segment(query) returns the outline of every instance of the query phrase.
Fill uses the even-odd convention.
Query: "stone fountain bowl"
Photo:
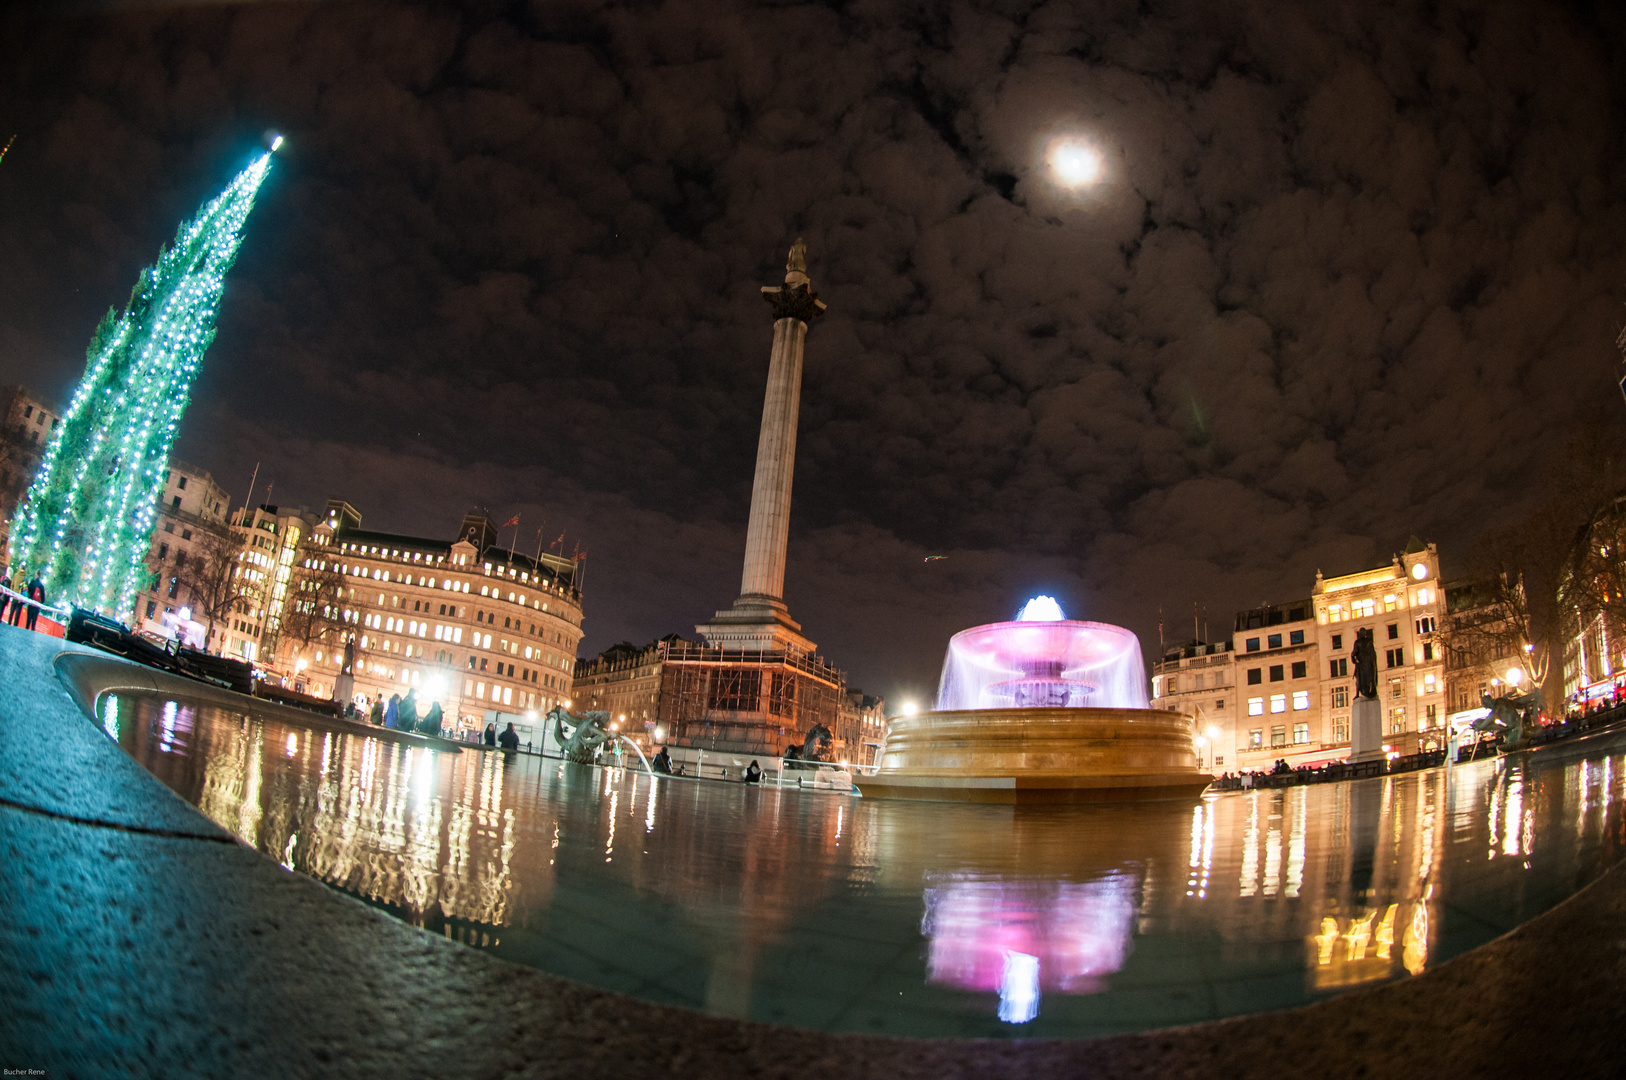
[[[891,719],[878,772],[855,778],[863,796],[996,803],[1072,803],[1197,798],[1213,778],[1198,767],[1192,717],[1183,713],[1149,709],[1051,707],[938,711]]]

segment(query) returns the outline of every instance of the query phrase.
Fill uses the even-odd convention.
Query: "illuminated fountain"
[[[1198,768],[1191,716],[1148,708],[1144,664],[1136,636],[1119,626],[1066,619],[1054,599],[1039,596],[1027,604],[1016,620],[974,627],[956,634],[948,644],[935,711],[891,719],[878,772],[857,782],[864,796],[997,802],[1078,802],[1195,796],[1211,779]]]

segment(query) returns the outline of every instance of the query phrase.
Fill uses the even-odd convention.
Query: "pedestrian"
[[[671,760],[666,747],[662,746],[651,761],[651,767],[654,772],[669,775],[673,773]]]
[[[415,695],[415,689],[409,689],[399,705],[397,726],[403,731],[416,732],[418,721],[417,705]]]
[[[14,575],[14,591],[17,595],[12,601],[10,608],[10,622],[14,625],[21,625],[24,618],[27,605],[24,598],[26,594],[26,568],[17,571]]]
[[[31,602],[28,606],[27,628],[31,631],[35,630],[41,607],[44,603],[46,598],[44,586],[37,573],[28,583],[27,594]]]
[[[495,722],[488,724],[484,732],[484,745],[489,746],[495,746],[497,743]]]
[[[441,730],[443,719],[443,711],[439,701],[434,701],[431,706],[423,721],[422,730],[424,734],[437,737],[442,734]]]
[[[760,782],[762,773],[757,760],[753,759],[745,771],[744,778],[744,782],[748,784],[755,784]]]
[[[498,737],[498,743],[506,750],[518,750],[519,738],[514,725],[511,721]]]
[[[398,728],[400,716],[399,710],[400,706],[400,695],[392,694],[385,707],[384,714],[384,726],[393,729]]]
[[[370,710],[369,717],[371,723],[375,726],[383,726],[384,720],[383,697],[381,693],[373,700]]]
[[[11,600],[9,592],[13,584],[9,567],[0,578],[0,622],[4,622]]]

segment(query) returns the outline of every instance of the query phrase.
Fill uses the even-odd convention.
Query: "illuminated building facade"
[[[1437,546],[1413,541],[1404,554],[1395,556],[1388,566],[1328,579],[1318,574],[1314,597],[1323,675],[1327,680],[1324,714],[1335,742],[1348,745],[1351,707],[1355,695],[1353,649],[1357,629],[1372,630],[1377,663],[1378,698],[1383,710],[1383,735],[1391,753],[1402,755],[1443,747],[1445,721],[1448,714],[1443,644],[1439,629],[1445,609]]]
[[[1355,692],[1353,650],[1357,629],[1373,630],[1385,740],[1392,753],[1404,755],[1443,746],[1445,721],[1450,710],[1446,682],[1445,649],[1439,635],[1446,607],[1436,547],[1415,542],[1387,566],[1335,577],[1317,576],[1314,592],[1309,598],[1238,612],[1230,639],[1212,643],[1197,640],[1168,647],[1153,669],[1153,706],[1193,715],[1205,760],[1214,772],[1268,769],[1279,759],[1293,766],[1343,760],[1349,753],[1351,712]]]
[[[497,526],[483,512],[466,515],[453,542],[362,530],[359,512],[335,499],[300,551],[292,596],[299,596],[299,582],[331,575],[336,600],[326,633],[310,635],[309,643],[284,632],[278,654],[279,669],[295,673],[296,687],[321,698],[330,695],[342,661],[344,639],[355,638],[354,690],[358,697],[394,696],[416,687],[422,711],[438,700],[446,714],[472,726],[482,723],[485,711],[542,713],[573,697],[576,651],[582,635],[581,561],[544,552],[535,557],[497,546]]]
[[[189,564],[198,557],[209,539],[232,536],[226,525],[228,495],[207,471],[172,458],[158,504],[157,520],[147,563],[154,576],[149,588],[138,594],[130,625],[136,630],[167,639],[202,633],[201,648],[224,647],[223,627],[217,626],[212,640],[192,609],[196,600]]]
[[[52,435],[61,422],[60,410],[25,388],[13,385],[0,387],[0,484],[0,550],[4,549],[9,533],[10,521],[40,465],[46,447]]]

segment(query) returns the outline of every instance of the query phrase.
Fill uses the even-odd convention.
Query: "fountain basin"
[[[891,719],[879,768],[874,775],[855,778],[863,796],[996,803],[1073,803],[1195,798],[1208,786],[1212,776],[1199,769],[1190,715],[1153,709],[1053,707],[938,711]]]

